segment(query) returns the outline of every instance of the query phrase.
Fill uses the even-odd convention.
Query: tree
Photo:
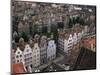
[[[81,25],[84,25],[85,23],[83,18],[81,18],[79,22]]]
[[[78,15],[76,18],[76,23],[80,23],[79,22],[80,17]]]
[[[71,17],[69,20],[69,26],[67,27],[72,28],[73,24],[73,21]]]
[[[28,34],[24,32],[22,32],[21,37],[25,39],[23,40],[26,42],[28,42]]]

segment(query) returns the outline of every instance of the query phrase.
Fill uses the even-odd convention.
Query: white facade
[[[33,67],[36,67],[40,65],[40,49],[38,43],[35,43],[33,49]]]
[[[78,43],[77,42],[78,38],[76,33],[74,33],[73,38],[73,43],[74,45]]]
[[[32,65],[33,55],[33,53],[31,48],[28,43],[25,47],[24,51],[23,52],[24,57],[25,65],[28,69],[29,65],[32,69]]]
[[[73,45],[73,39],[72,34],[70,34],[68,40],[66,38],[64,41],[64,52],[67,53],[68,53],[68,51],[72,49]]]
[[[77,34],[78,40],[78,42],[81,40],[83,33],[84,32],[80,32]]]
[[[55,59],[56,55],[56,45],[54,41],[55,40],[51,40],[48,42],[47,53],[47,60],[51,60]]]
[[[23,53],[19,48],[20,47],[18,47],[15,53],[15,63],[21,63],[22,62],[23,63],[24,62],[24,58]]]

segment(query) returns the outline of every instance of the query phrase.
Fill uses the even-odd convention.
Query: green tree
[[[23,40],[26,42],[28,42],[28,34],[24,32],[22,32],[21,37],[25,39]]]

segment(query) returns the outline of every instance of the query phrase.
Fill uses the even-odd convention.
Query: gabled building
[[[28,67],[32,67],[31,68],[33,67],[32,63],[33,57],[33,53],[31,48],[28,43],[25,47],[24,51],[23,52],[25,64],[25,65],[28,70]]]
[[[75,28],[74,26],[72,29],[64,31],[59,31],[58,34],[58,48],[61,52],[62,51],[66,53],[69,53],[73,47],[75,45],[80,42],[81,39],[84,33],[84,32],[77,24]]]
[[[67,37],[65,37],[64,44],[64,52],[67,53],[69,52],[69,49],[70,51],[73,47],[73,39],[72,34],[68,34],[70,35]],[[67,34],[66,33],[66,35],[67,35]]]
[[[15,53],[15,63],[23,63],[24,62],[24,58],[23,53],[20,49],[19,47],[18,47]]]
[[[24,51],[25,45],[24,37],[23,39],[22,36],[19,40],[19,48],[23,51]]]
[[[60,32],[59,35],[58,42],[58,46],[59,50],[64,52],[67,53],[68,53],[71,48],[72,50],[73,44],[73,38],[72,34],[63,32]]]
[[[40,42],[40,58],[41,64],[43,64],[47,62],[47,37],[46,36],[42,36]]]
[[[35,43],[33,49],[32,48],[33,52],[33,67],[38,67],[40,64],[40,48],[38,44],[39,43]]]
[[[67,43],[67,40],[65,40],[65,32],[59,32],[58,35],[58,48],[59,50],[64,52],[64,39]],[[67,39],[67,38],[66,37],[66,39]]]
[[[77,36],[77,42],[79,42],[84,34],[85,32],[86,34],[87,30],[86,28],[84,32],[84,28],[80,27],[79,24],[76,24],[75,27],[73,27],[74,34],[75,32]]]
[[[47,52],[47,58],[48,62],[50,60],[52,60],[56,58],[56,45],[54,41],[55,40],[50,40],[48,41]]]

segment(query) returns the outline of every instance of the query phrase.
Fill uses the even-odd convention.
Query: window
[[[19,60],[17,60],[17,63],[19,63]]]
[[[70,43],[72,40],[69,40]]]
[[[16,57],[17,58],[19,58],[18,54]]]
[[[22,57],[22,55],[19,56]]]
[[[17,53],[20,54],[20,52]]]
[[[69,41],[68,45],[72,45],[74,43],[70,42]]]
[[[24,60],[27,61],[27,59]]]
[[[32,59],[32,57],[29,58]]]

